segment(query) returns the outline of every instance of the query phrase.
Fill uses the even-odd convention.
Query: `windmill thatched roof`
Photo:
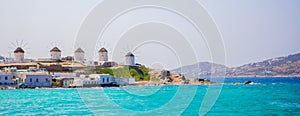
[[[108,52],[105,48],[102,48],[98,51],[101,52]]]
[[[84,51],[80,48],[79,48],[74,52],[77,53],[84,53]]]
[[[56,47],[55,47],[51,50],[49,51],[51,52],[61,52],[61,50]]]
[[[24,53],[24,50],[20,47],[19,47],[13,52],[16,53]]]
[[[129,56],[133,56],[134,58],[134,55],[130,52],[125,55],[126,57]]]

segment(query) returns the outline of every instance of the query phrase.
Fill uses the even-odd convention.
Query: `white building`
[[[56,47],[55,47],[51,50],[50,51],[52,61],[53,60],[60,60],[61,58],[61,50]]]
[[[28,84],[29,87],[51,87],[52,85],[52,79],[51,75],[43,74],[26,74],[24,78],[23,76],[23,82],[27,84]]]
[[[125,65],[134,66],[135,66],[135,56],[130,52],[126,54],[125,57],[126,58],[125,61]]]
[[[74,79],[73,84],[69,85],[71,86],[82,87],[83,85],[83,81],[87,80],[86,79],[85,77],[77,77],[75,78]]]
[[[2,56],[0,56],[0,64],[2,64],[6,62],[6,58]]]
[[[77,87],[95,87],[103,85],[110,84],[113,82],[115,82],[113,77],[107,74],[91,74],[88,76],[82,75],[79,77],[74,78],[73,85]]]
[[[115,81],[113,77],[110,75],[105,74],[101,74],[100,76],[99,83],[102,84],[110,84]]]
[[[70,77],[60,77],[56,78],[56,84],[57,82],[56,86],[61,87],[70,87],[74,85],[74,78]]]
[[[65,78],[67,79],[63,79],[63,87],[69,87],[74,84],[74,78]]]
[[[99,55],[99,60],[100,62],[104,62],[108,61],[108,51],[104,48],[102,48],[98,51]]]
[[[99,81],[95,80],[83,80],[82,82],[83,86],[88,87],[92,87],[93,85],[93,87],[97,86],[101,86],[100,85]]]
[[[87,61],[84,63],[86,66],[95,66],[94,63],[96,61],[89,61],[91,60]]]
[[[6,73],[8,74],[0,74],[0,85],[13,85],[14,84],[13,75],[10,73]]]
[[[95,87],[100,86],[99,79],[99,74],[93,74],[89,75],[81,75],[78,77],[74,78],[73,84],[71,84],[71,86],[82,87]]]
[[[24,60],[24,53],[25,53],[23,49],[20,47],[18,47],[14,52],[14,62],[23,62]]]
[[[84,62],[85,61],[84,56],[85,58],[85,52],[80,48],[79,48],[75,51],[74,55],[75,61]]]
[[[119,85],[128,85],[135,84],[135,78],[115,78],[115,82]]]
[[[61,77],[62,78],[75,78],[76,77],[76,73],[54,73],[53,76],[53,78]]]
[[[113,82],[114,82],[114,77],[108,74],[90,74],[89,76],[89,80],[95,80],[99,83],[97,84],[109,84]]]
[[[67,87],[74,86],[74,79],[77,78],[76,75],[76,73],[55,73],[54,72],[53,77],[55,80],[56,78],[57,86],[62,87]]]

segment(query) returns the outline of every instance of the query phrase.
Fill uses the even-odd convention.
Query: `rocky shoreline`
[[[186,77],[182,74],[179,74],[171,72],[167,70],[153,70],[148,73],[150,75],[150,79],[149,84],[154,84],[158,85],[165,84],[215,84],[215,82],[211,82],[211,81],[206,79],[190,78]]]

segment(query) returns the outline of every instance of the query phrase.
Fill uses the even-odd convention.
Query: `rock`
[[[253,84],[255,83],[251,81],[247,81],[243,84]]]
[[[161,84],[212,84],[209,80],[205,79],[190,78],[186,78],[183,74],[171,73],[170,71],[166,70],[153,70],[148,73],[150,76],[150,83]]]

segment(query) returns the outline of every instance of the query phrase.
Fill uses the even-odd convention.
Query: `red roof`
[[[104,48],[102,48],[98,51],[101,52],[106,52],[108,51]]]
[[[84,53],[84,51],[80,48],[79,48],[74,52],[77,53]]]
[[[134,55],[130,52],[125,55],[126,56],[133,56],[134,58]]]
[[[24,50],[20,47],[19,47],[13,52],[16,53],[24,53]]]
[[[51,50],[49,51],[51,52],[61,52],[61,50],[56,47],[55,47]]]

